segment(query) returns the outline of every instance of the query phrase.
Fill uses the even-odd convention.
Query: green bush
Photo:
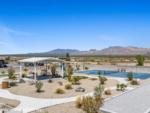
[[[136,80],[132,80],[131,83],[131,85],[139,85],[140,83]]]
[[[64,94],[65,92],[63,89],[59,88],[55,90],[57,91],[54,93],[60,94]]]
[[[88,68],[86,65],[85,70],[89,70],[89,66]]]
[[[5,75],[6,72],[4,70],[0,73],[3,75]]]
[[[91,78],[89,79],[93,81],[98,80],[97,78]]]
[[[70,84],[66,84],[65,87],[65,89],[69,90],[72,89],[72,85]]]
[[[136,56],[136,58],[138,67],[139,66],[143,66],[144,64],[145,59],[143,55],[140,55]]]
[[[13,68],[9,68],[11,69],[8,69],[8,75],[9,79],[16,80],[17,78],[15,74],[15,70]]]
[[[99,76],[99,80],[102,85],[106,83],[105,82],[107,81],[107,78],[102,76]]]
[[[42,86],[43,88],[43,83],[40,81],[36,81],[35,88],[36,86],[36,91],[39,92],[41,92]]]
[[[126,89],[127,85],[123,84],[117,84],[117,91],[124,91]]]
[[[110,89],[106,90],[105,91],[105,95],[111,95],[112,93]]]
[[[100,86],[95,87],[94,92],[94,96],[96,97],[99,96],[97,97],[102,97],[103,92],[104,90],[104,86],[100,84],[98,85]]]
[[[80,84],[79,80],[80,82],[80,78],[81,77],[75,76],[71,78],[71,81],[73,85],[77,85]]]

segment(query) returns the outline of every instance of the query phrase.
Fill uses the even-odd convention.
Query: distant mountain
[[[129,55],[140,55],[138,54],[146,55],[150,55],[150,48],[141,48],[129,46],[127,47],[115,46],[111,46],[113,47],[109,47],[101,50],[92,49],[87,51],[82,51],[74,49],[57,49],[47,52],[46,52],[43,54],[50,55],[66,55],[64,54],[69,53],[71,55],[123,55],[123,56],[127,55],[131,56]]]
[[[56,49],[51,51],[39,53],[32,53],[26,54],[24,55],[31,56],[63,56],[67,54],[65,53],[69,53],[71,55],[75,56],[90,55],[88,56],[97,55],[102,55],[100,56],[104,55],[121,56],[126,56],[141,55],[145,55],[150,56],[150,48],[143,48],[128,46],[129,47],[115,46],[111,46],[113,47],[109,47],[101,50],[92,49],[87,51],[82,51],[74,49]]]
[[[59,55],[63,55],[67,53],[73,54],[71,53],[77,53],[81,51],[74,49],[56,49],[51,51],[45,52],[45,54]]]
[[[133,55],[140,55],[138,54],[146,55],[150,55],[150,48],[141,48],[129,46],[128,47],[114,46],[112,47],[110,47],[102,50],[98,52],[97,53],[101,55],[130,55],[128,56]]]

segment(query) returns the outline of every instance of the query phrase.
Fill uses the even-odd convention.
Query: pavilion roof
[[[57,58],[51,57],[34,57],[30,58],[24,59],[18,61],[18,62],[23,63],[34,63],[46,61],[57,62],[63,62],[63,60]]]

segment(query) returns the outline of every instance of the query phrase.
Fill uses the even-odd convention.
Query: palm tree
[[[70,64],[67,69],[67,71],[68,81],[71,81],[71,77],[73,74],[73,68]]]

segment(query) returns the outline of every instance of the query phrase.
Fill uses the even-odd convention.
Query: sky
[[[66,49],[77,49],[81,50],[98,49],[102,49],[111,46],[135,46],[139,47],[150,48],[150,0],[0,0],[0,54],[9,54],[39,52],[44,52],[59,48]]]

